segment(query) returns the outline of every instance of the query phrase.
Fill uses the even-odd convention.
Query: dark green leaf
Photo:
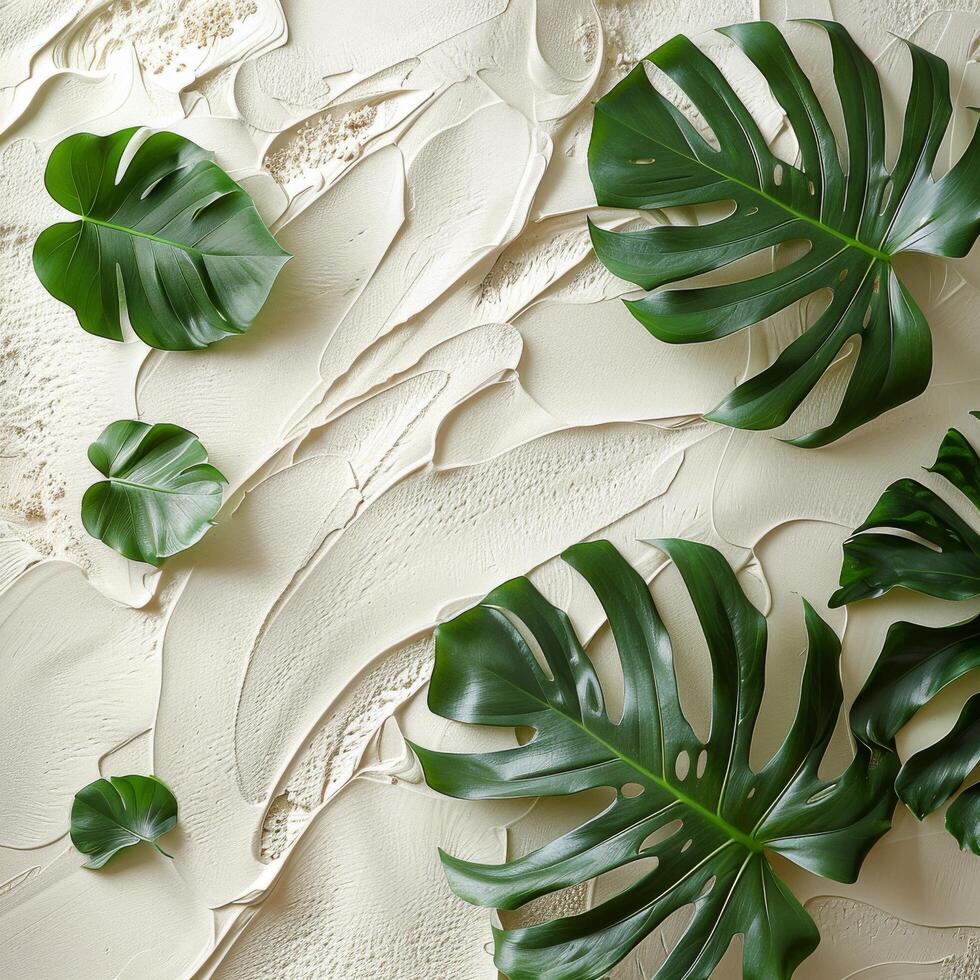
[[[898,586],[939,598],[964,599],[980,595],[980,538],[954,510],[930,489],[912,479],[902,479],[889,486],[865,521],[845,543],[839,590],[831,597],[830,606],[837,607],[861,599],[877,597]],[[958,430],[950,429],[941,446],[937,460],[929,471],[942,475],[976,507],[980,507],[980,460],[972,447]],[[893,534],[862,533],[877,528],[891,528],[916,535],[921,542]]]
[[[707,417],[749,430],[775,427],[786,422],[851,338],[860,338],[860,350],[838,414],[830,425],[793,441],[802,446],[821,446],[922,392],[931,374],[931,337],[924,316],[894,271],[891,259],[907,250],[945,256],[965,256],[980,231],[980,141],[976,133],[960,161],[937,182],[931,174],[951,116],[948,69],[942,60],[909,42],[912,76],[900,151],[891,172],[885,166],[885,124],[879,80],[872,64],[838,23],[810,20],[828,33],[833,53],[834,77],[843,110],[847,148],[841,149],[814,90],[779,31],[769,22],[742,24],[722,30],[760,70],[785,113],[799,143],[799,167],[778,159],[770,150],[758,126],[715,64],[682,34],[646,57],[681,89],[711,129],[717,149],[650,82],[642,62],[596,105],[588,165],[599,205],[646,209],[731,202],[735,209],[723,220],[699,226],[663,226],[622,233],[591,227],[597,256],[613,273],[653,292],[628,307],[658,339],[676,344],[718,339],[758,322],[825,288],[832,294],[828,308],[765,371],[742,384]],[[779,244],[799,240],[810,242],[808,253],[767,274],[713,287],[661,289]]]
[[[980,538],[957,513],[931,490],[908,478],[891,484],[854,536],[845,543],[839,590],[830,601],[833,606],[882,595],[893,587],[902,587],[944,599],[960,600],[980,595]],[[980,666],[980,618],[938,629],[904,622],[891,625],[875,667],[851,709],[851,726],[866,741],[894,752],[897,732],[944,687]],[[900,796],[920,820],[949,800],[980,761],[980,697],[970,698],[952,730],[936,743],[911,757],[902,768],[895,785]],[[937,460],[929,470],[947,479],[975,507],[980,507],[980,458],[960,432],[951,428],[942,443]],[[947,808],[946,825],[962,846],[980,854],[980,788],[968,788]],[[889,528],[915,535],[920,541],[883,533],[861,533],[870,528]]]
[[[969,850],[980,857],[980,783],[976,783],[962,792],[947,810],[945,821],[946,827],[964,850]]]
[[[980,616],[971,620],[951,626],[935,628],[904,622],[895,623],[889,628],[883,648],[869,677],[851,709],[851,726],[866,743],[893,749],[895,735],[932,697],[952,682],[980,665]]]
[[[851,726],[861,739],[894,752],[897,732],[935,695],[955,680],[980,667],[980,616],[949,627],[934,628],[903,622],[891,626],[875,667],[851,709]],[[896,784],[899,795],[920,820],[946,802],[980,761],[980,694],[970,699],[950,733],[930,747],[912,756],[901,769]],[[947,814],[947,824],[963,845],[979,851],[976,846],[980,829],[980,805],[971,797],[979,791],[973,789],[964,803],[954,802]]]
[[[105,137],[84,133],[71,136],[54,147],[45,172],[45,186],[54,200],[81,219],[48,227],[39,237],[34,248],[34,267],[43,285],[56,298],[73,308],[86,331],[117,341],[123,340],[123,309],[136,334],[150,346],[171,350],[198,349],[248,329],[263,305],[279,271],[289,257],[268,232],[249,195],[212,161],[212,154],[181,136],[167,132],[154,133],[140,146],[121,175],[119,165],[138,128],[130,128]]]
[[[95,780],[76,794],[71,811],[70,834],[74,847],[89,857],[84,866],[93,869],[101,868],[120,850],[144,841],[152,843],[161,853],[166,854],[156,841],[175,827],[177,820],[177,801],[166,785],[154,777],[131,775]]]
[[[723,556],[708,546],[673,539],[655,542],[680,569],[707,641],[714,675],[711,734],[703,743],[686,721],[679,704],[670,639],[645,583],[607,541],[577,545],[562,557],[586,579],[605,608],[625,676],[622,720],[610,720],[596,673],[564,613],[547,602],[526,578],[513,580],[437,631],[435,668],[429,692],[430,709],[445,717],[470,724],[531,727],[534,737],[517,748],[486,754],[447,754],[416,747],[428,784],[440,792],[470,800],[573,794],[594,787],[613,787],[616,799],[603,812],[538,850],[501,865],[481,865],[442,855],[452,890],[471,903],[508,909],[644,858],[656,857],[658,864],[620,894],[580,915],[522,929],[495,930],[496,965],[512,980],[588,980],[601,977],[678,908],[694,906],[691,919],[658,976],[708,978],[735,935],[743,934],[743,970],[749,980],[788,978],[818,943],[817,928],[772,868],[766,852],[776,852],[819,875],[852,882],[868,849],[889,826],[896,761],[860,742],[853,763],[835,780],[820,779],[817,769],[835,728],[842,701],[838,638],[807,604],[803,604],[809,645],[797,717],[780,749],[759,773],[749,767],[749,750],[763,692],[767,638],[766,621],[745,597]],[[549,670],[544,671],[512,617],[532,634]],[[648,844],[649,836],[677,821],[680,827]]]
[[[207,452],[194,434],[174,424],[149,425],[140,421],[122,420],[111,423],[88,449],[89,461],[108,479],[90,486],[82,499],[82,520],[87,531],[126,557],[159,565],[163,559],[187,548],[203,537],[222,504],[222,485],[228,481],[208,460]]]
[[[976,695],[968,701],[954,726],[948,734],[928,748],[913,755],[903,767],[896,782],[896,790],[915,815],[921,819],[949,800],[976,765],[980,764],[980,695]]]

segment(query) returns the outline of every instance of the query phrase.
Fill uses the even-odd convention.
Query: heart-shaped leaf
[[[56,298],[72,307],[85,331],[117,341],[123,340],[123,309],[135,333],[150,346],[170,350],[196,349],[247,330],[264,304],[278,272],[289,257],[266,229],[249,195],[212,161],[212,154],[183,137],[167,132],[156,132],[141,144],[120,174],[120,168],[137,127],[103,137],[82,133],[65,138],[52,152],[45,171],[45,186],[54,200],[81,219],[47,227],[34,245],[34,268],[43,285]]]
[[[968,148],[950,172],[937,181],[931,174],[951,116],[948,67],[941,59],[910,43],[912,77],[900,150],[891,171],[885,162],[885,120],[877,72],[841,24],[812,20],[829,34],[847,144],[842,150],[812,86],[779,31],[770,22],[740,24],[722,30],[760,70],[791,125],[799,145],[799,166],[774,156],[752,116],[716,65],[685,36],[674,37],[645,59],[680,88],[714,134],[711,141],[650,82],[643,62],[596,105],[588,165],[599,205],[647,209],[729,202],[735,207],[723,220],[692,226],[666,225],[622,233],[591,227],[596,254],[613,273],[652,292],[627,306],[654,336],[669,343],[701,342],[723,337],[758,322],[822,290],[829,291],[829,304],[769,368],[738,386],[708,417],[729,425],[751,429],[773,428],[787,421],[851,338],[860,338],[860,348],[839,410],[832,424],[792,441],[803,446],[821,446],[922,392],[931,375],[931,337],[925,318],[893,268],[894,256],[911,251],[944,256],[965,256],[980,233],[980,140],[975,132]],[[805,254],[760,276],[711,287],[661,289],[781,244],[803,239],[810,244]]]
[[[93,869],[102,868],[118,851],[145,841],[151,843],[163,854],[170,857],[156,841],[175,827],[177,820],[177,801],[166,785],[156,778],[139,775],[129,775],[95,780],[76,793],[71,810],[70,834],[74,847],[89,857],[84,866]]]
[[[897,761],[860,743],[847,771],[829,782],[817,774],[842,704],[838,638],[807,604],[803,605],[809,645],[797,716],[780,749],[758,773],[749,766],[749,751],[764,689],[767,621],[748,601],[721,553],[704,545],[674,539],[653,542],[673,559],[683,577],[706,639],[713,671],[710,736],[703,742],[680,710],[670,639],[645,583],[607,541],[576,545],[562,557],[587,580],[605,609],[623,667],[624,703],[621,721],[610,718],[597,676],[566,615],[546,601],[525,578],[505,583],[477,606],[438,628],[429,706],[439,715],[470,724],[531,727],[535,736],[517,748],[485,754],[441,753],[414,746],[430,787],[464,799],[499,799],[572,794],[595,787],[612,787],[617,796],[603,812],[537,850],[501,865],[478,865],[443,854],[444,867],[454,892],[473,904],[510,909],[638,860],[656,857],[656,865],[618,895],[582,914],[533,926],[494,932],[496,966],[512,980],[590,980],[601,977],[677,909],[692,907],[692,915],[657,976],[708,978],[735,935],[743,935],[743,975],[751,980],[786,979],[819,942],[816,926],[777,875],[766,853],[776,852],[818,875],[852,882],[868,849],[889,826]],[[515,619],[534,637],[534,652]]]
[[[980,536],[936,493],[914,480],[904,479],[890,485],[854,536],[845,543],[839,590],[830,601],[834,606],[880,595],[897,586],[944,599],[959,600],[980,596]],[[851,723],[865,741],[895,752],[895,736],[914,714],[949,684],[980,667],[980,616],[949,627],[934,628],[903,622],[891,625],[878,661],[852,709]],[[969,699],[953,728],[940,741],[908,758],[895,783],[899,795],[920,820],[948,801],[980,762],[980,694]],[[974,507],[980,507],[980,457],[959,431],[950,429],[941,445],[937,460],[929,470],[947,479]],[[946,811],[946,826],[962,846],[980,855],[980,783],[964,790]],[[891,529],[916,535],[921,541],[882,532],[864,533],[868,528]]]
[[[82,502],[82,518],[86,531],[130,559],[159,565],[163,559],[190,547],[207,532],[222,503],[223,474],[207,462],[208,453],[194,434],[174,424],[151,424],[122,419],[109,425],[88,449],[89,461],[108,479],[93,485],[85,493]]]

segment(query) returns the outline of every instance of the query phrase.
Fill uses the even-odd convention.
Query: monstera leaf
[[[960,600],[980,595],[980,537],[954,509],[930,489],[911,478],[899,480],[887,488],[866,520],[845,544],[839,589],[830,600],[830,606],[836,607],[861,599],[877,597],[898,586],[939,598]],[[941,445],[936,463],[927,470],[945,477],[975,508],[980,508],[980,459],[970,444],[958,430],[950,429]],[[892,529],[916,535],[922,541],[879,532],[865,533],[872,529]]]
[[[831,600],[832,606],[881,595],[895,586],[941,598],[957,600],[980,596],[980,537],[940,496],[912,479],[892,483],[856,534],[845,543],[840,589]],[[950,627],[932,628],[903,622],[891,626],[878,662],[852,709],[851,724],[865,741],[895,752],[895,736],[923,705],[953,681],[980,667],[980,617]],[[920,820],[949,800],[980,761],[980,694],[969,699],[952,730],[932,746],[910,757],[901,769],[896,786],[899,795]],[[980,507],[980,458],[961,433],[951,428],[930,471],[944,476],[975,507]],[[980,855],[980,784],[974,784],[959,795],[946,811],[946,826],[962,846]],[[886,533],[862,533],[869,528],[890,528],[916,535],[921,541]]]
[[[77,793],[71,809],[70,836],[75,847],[89,858],[83,867],[99,869],[122,849],[147,840],[163,854],[170,857],[157,842],[158,838],[173,829],[177,821],[177,802],[171,791],[157,778],[138,775],[95,780]]]
[[[222,485],[228,481],[208,460],[207,452],[194,434],[174,424],[151,424],[123,419],[109,425],[88,449],[89,461],[108,479],[90,486],[82,498],[82,518],[86,531],[126,557],[159,565],[163,559],[189,547],[205,534],[222,503]]]
[[[277,245],[260,218],[249,195],[212,161],[212,154],[179,135],[158,131],[142,143],[120,173],[120,167],[137,127],[103,137],[85,133],[70,136],[55,147],[46,166],[45,186],[56,202],[80,217],[77,221],[55,224],[41,233],[34,247],[34,267],[43,285],[57,299],[72,307],[85,331],[117,341],[123,340],[122,319],[126,315],[136,334],[149,345],[168,350],[196,349],[247,330],[263,305],[277,275],[290,256]]]
[[[623,666],[625,701],[620,721],[610,718],[596,673],[564,613],[547,602],[525,578],[513,580],[437,631],[435,667],[429,694],[430,709],[446,718],[480,725],[529,727],[535,735],[519,747],[486,754],[441,753],[414,746],[430,787],[464,799],[501,799],[572,794],[596,787],[612,787],[617,794],[606,810],[532,853],[500,865],[481,865],[442,855],[451,888],[470,903],[509,909],[644,858],[657,858],[656,866],[610,900],[582,914],[534,926],[494,932],[496,966],[512,980],[589,980],[601,977],[676,910],[691,906],[693,915],[657,976],[707,978],[736,934],[743,935],[743,971],[750,980],[784,979],[818,945],[818,930],[769,862],[768,852],[778,853],[816,874],[852,882],[869,847],[887,829],[894,802],[892,756],[859,743],[853,763],[838,778],[826,782],[817,773],[842,703],[838,638],[807,604],[803,605],[809,645],[797,716],[780,749],[760,772],[749,768],[749,749],[763,693],[767,639],[766,620],[747,600],[722,555],[704,545],[674,539],[653,542],[673,559],[682,574],[706,639],[713,670],[711,734],[705,742],[696,735],[680,710],[670,639],[645,583],[607,541],[587,543],[570,548],[562,557],[589,582],[605,609]],[[534,652],[515,619],[534,637]]]
[[[933,628],[902,622],[891,626],[882,652],[872,673],[852,708],[851,725],[867,742],[895,752],[895,735],[933,696],[952,682],[980,666],[980,617],[949,627]],[[899,773],[896,787],[900,797],[920,820],[949,800],[980,761],[980,695],[974,695],[966,704],[952,730],[939,741],[909,758]],[[980,855],[980,782],[969,787],[951,804],[946,813],[946,826],[962,846]]]
[[[963,257],[980,232],[980,142],[975,134],[964,156],[937,182],[931,174],[951,116],[948,69],[942,60],[910,43],[912,78],[900,151],[890,172],[885,164],[885,117],[877,72],[840,24],[812,20],[829,34],[835,78],[843,113],[846,148],[841,150],[815,92],[779,31],[767,22],[736,25],[722,30],[760,70],[792,127],[799,146],[799,167],[773,155],[756,123],[718,68],[685,36],[676,36],[645,59],[676,83],[710,128],[715,140],[708,139],[650,82],[643,62],[596,105],[588,165],[599,205],[648,209],[727,202],[734,207],[728,218],[696,226],[665,225],[622,234],[591,227],[596,254],[613,273],[652,292],[627,305],[649,332],[669,343],[703,342],[722,337],[760,321],[823,289],[830,292],[829,305],[768,369],[740,385],[706,417],[748,430],[772,428],[787,420],[852,337],[860,340],[860,349],[836,418],[827,426],[793,441],[800,446],[821,446],[922,392],[931,374],[931,338],[926,320],[893,268],[893,259],[904,251]],[[712,287],[661,289],[782,243],[808,241],[807,253],[763,275]]]

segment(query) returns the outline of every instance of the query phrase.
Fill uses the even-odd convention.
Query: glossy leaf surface
[[[730,568],[718,551],[702,545],[675,539],[653,542],[674,560],[683,577],[705,636],[713,670],[711,735],[702,742],[680,710],[670,638],[645,583],[607,541],[571,547],[562,557],[591,585],[606,611],[622,664],[625,694],[621,721],[611,720],[597,675],[566,617],[523,578],[510,581],[437,631],[435,666],[428,703],[438,715],[469,724],[530,727],[535,735],[517,748],[482,754],[440,753],[415,746],[429,786],[451,796],[475,800],[564,795],[598,787],[613,787],[616,799],[603,811],[540,849],[499,866],[475,864],[443,854],[444,867],[454,892],[473,904],[510,909],[643,858],[657,857],[657,864],[621,893],[581,915],[494,933],[496,965],[512,980],[589,980],[603,976],[677,909],[693,906],[693,914],[658,976],[707,978],[736,934],[743,934],[743,975],[752,980],[787,978],[818,943],[817,928],[773,869],[766,852],[776,852],[819,875],[851,882],[871,844],[887,829],[895,798],[891,787],[897,767],[889,755],[860,745],[851,766],[833,782],[819,778],[817,768],[831,738],[842,701],[838,638],[808,605],[803,605],[809,644],[798,714],[780,749],[759,773],[749,767],[749,749],[763,693],[767,639],[766,620],[747,600]],[[530,631],[548,668],[543,669],[514,619]]]
[[[117,341],[123,340],[123,320],[126,316],[136,334],[150,346],[171,350],[196,349],[247,330],[264,304],[278,272],[289,257],[265,227],[249,195],[212,161],[212,154],[183,137],[167,132],[154,133],[124,162],[137,127],[101,137],[86,133],[72,135],[55,146],[45,170],[45,186],[53,199],[80,219],[49,226],[39,237],[34,247],[34,267],[43,285],[56,298],[73,308],[86,331]]]
[[[829,35],[846,139],[840,147],[819,99],[780,32],[770,22],[748,23],[721,29],[761,71],[800,144],[798,166],[774,156],[753,117],[715,64],[683,34],[660,46],[596,104],[588,166],[599,205],[647,209],[723,203],[734,205],[730,215],[710,224],[668,225],[618,233],[591,227],[596,254],[613,273],[651,292],[627,306],[652,334],[666,343],[691,343],[717,339],[761,321],[824,289],[830,303],[765,371],[739,385],[708,417],[739,428],[768,429],[785,423],[852,337],[861,343],[840,409],[831,424],[794,441],[801,446],[821,446],[922,392],[931,374],[931,335],[924,316],[894,270],[893,257],[909,251],[952,257],[966,255],[980,231],[980,141],[976,133],[957,165],[937,181],[931,174],[952,114],[947,64],[932,54],[908,43],[913,70],[900,150],[890,172],[885,163],[885,116],[876,69],[840,24],[811,20]],[[710,287],[662,289],[781,244],[801,240],[810,244],[806,253],[764,274]],[[650,83],[647,66],[663,72],[686,96],[711,131],[712,140]]]
[[[156,840],[174,828],[177,821],[177,801],[165,784],[153,776],[130,775],[96,780],[77,792],[71,809],[70,836],[75,847],[89,857],[84,866],[91,869],[100,869],[119,851],[144,841],[151,843],[162,853],[167,854]]]
[[[959,843],[962,849],[971,851],[980,856],[980,783],[976,783],[963,791],[947,809],[945,821],[947,829]]]
[[[163,559],[190,547],[207,532],[222,503],[224,476],[207,461],[208,453],[194,434],[174,424],[150,425],[141,421],[121,420],[110,424],[88,450],[89,460],[107,479],[88,488],[82,499],[82,518],[86,531],[126,557],[159,565]]]
[[[909,478],[892,483],[855,535],[845,543],[839,590],[830,601],[834,606],[883,594],[895,586],[945,599],[960,600],[980,595],[980,538],[957,512],[932,490]],[[980,616],[965,622],[938,629],[904,622],[891,626],[879,659],[851,711],[851,725],[866,741],[894,752],[896,734],[918,711],[949,684],[980,667]],[[969,699],[952,729],[940,740],[907,759],[895,784],[900,797],[920,819],[948,801],[980,762],[980,694]],[[950,429],[929,472],[940,474],[956,489],[959,505],[980,507],[980,458],[961,432]],[[946,811],[946,826],[963,847],[980,855],[980,787],[975,785],[962,792]],[[888,529],[914,535],[916,539],[883,532]]]
[[[861,599],[877,597],[897,586],[940,598],[960,600],[980,595],[980,537],[956,511],[932,490],[912,478],[898,480],[887,488],[866,520],[845,543],[839,590],[831,597],[830,606],[836,607]],[[957,429],[950,429],[943,441],[936,461],[929,471],[943,476],[975,508],[980,508],[980,459],[971,445]],[[884,532],[885,528],[913,534],[921,541]]]
[[[890,627],[881,655],[851,711],[851,725],[865,740],[895,753],[895,736],[916,712],[953,681],[980,667],[980,616],[950,627],[934,628],[903,622]],[[980,694],[968,700],[952,730],[944,738],[909,758],[899,772],[896,787],[901,799],[921,819],[948,801],[980,762]],[[964,792],[947,810],[946,825],[963,846],[980,855],[980,805],[976,796],[980,791],[974,786]]]

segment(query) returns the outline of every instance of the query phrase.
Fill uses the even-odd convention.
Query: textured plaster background
[[[950,61],[956,116],[944,166],[967,139],[980,92],[977,1],[703,0],[9,0],[0,10],[0,976],[35,980],[212,977],[240,980],[491,978],[490,915],[451,896],[435,848],[490,862],[538,845],[588,811],[590,800],[470,805],[435,797],[422,786],[403,737],[446,749],[514,744],[508,732],[467,732],[426,712],[432,627],[508,577],[525,573],[568,609],[615,692],[610,646],[595,600],[555,555],[577,540],[608,536],[652,581],[663,560],[642,538],[688,535],[722,549],[769,620],[772,640],[759,760],[775,747],[795,708],[803,645],[801,594],[843,634],[845,690],[856,692],[894,618],[945,623],[970,611],[905,595],[850,612],[827,610],[844,539],[890,480],[931,462],[943,432],[980,405],[979,262],[914,261],[907,275],[933,326],[937,361],[930,391],[826,450],[804,453],[761,433],[734,432],[699,419],[739,379],[759,369],[802,327],[797,310],[714,345],[670,348],[651,339],[619,302],[629,292],[591,257],[585,215],[614,228],[636,216],[596,209],[585,165],[593,102],[647,52],[679,30],[693,34],[717,58],[784,154],[794,142],[764,84],[709,27],[755,17],[837,16],[880,64],[890,109],[903,102],[907,57],[888,31],[913,37]],[[91,337],[35,280],[29,255],[38,232],[60,216],[40,182],[50,148],[76,130],[107,134],[130,124],[172,129],[206,146],[250,192],[292,259],[252,331],[204,352],[163,353]],[[980,861],[959,855],[938,814],[919,825],[905,813],[849,888],[783,869],[825,937],[798,975],[816,980],[980,977]],[[197,432],[232,485],[217,528],[161,572],[129,563],[83,533],[78,502],[94,476],[84,450],[111,419],[170,420]],[[106,873],[85,872],[65,833],[72,794],[92,778],[155,771],[178,795],[181,826],[166,840],[174,862],[142,850],[119,857]],[[678,669],[691,722],[706,727],[707,666],[674,572],[666,568],[653,588],[686,645]],[[583,909],[622,886],[617,874],[510,915],[509,922]],[[791,24],[788,36],[833,107],[827,52],[815,29]],[[615,979],[650,977],[671,942],[671,922],[614,972]],[[906,737],[906,752],[942,733],[968,691],[960,686]],[[788,431],[831,413],[849,362],[845,357]],[[735,947],[717,975],[739,975]]]

